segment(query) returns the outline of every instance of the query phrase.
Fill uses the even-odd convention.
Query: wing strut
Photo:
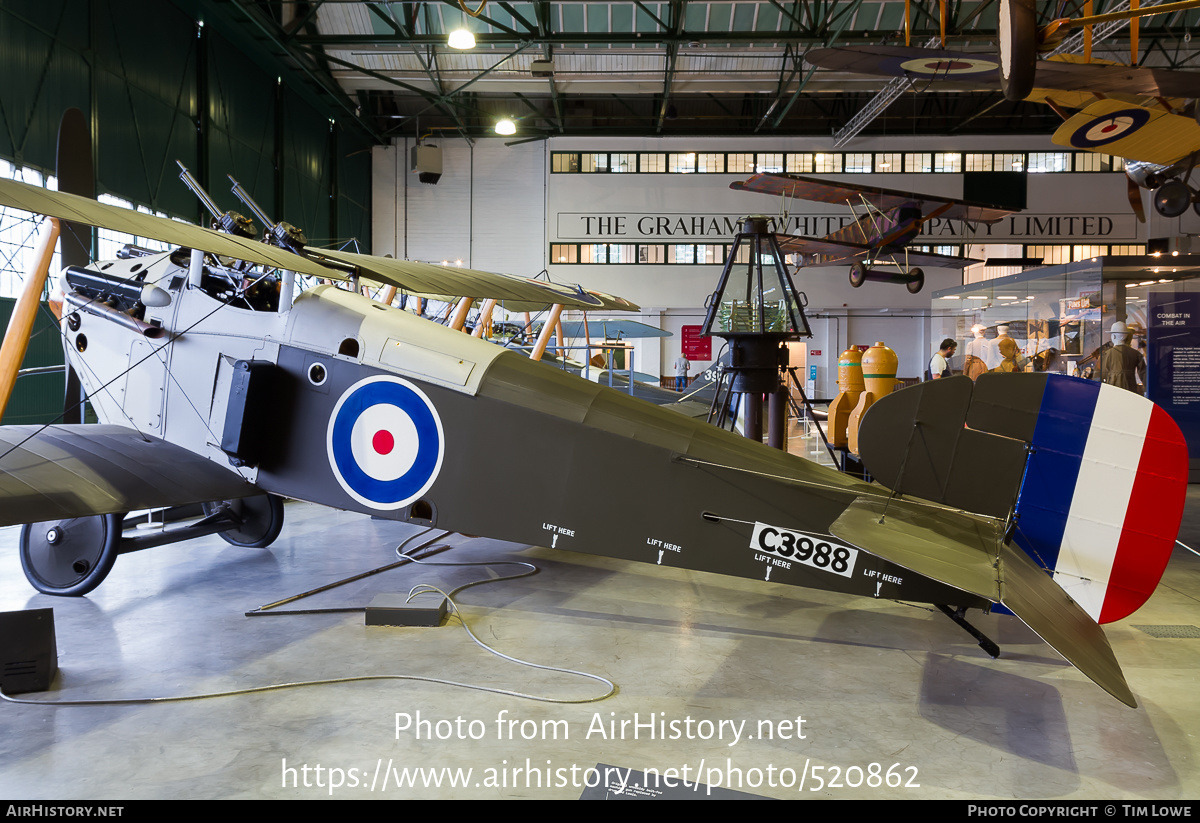
[[[24,289],[15,306],[0,350],[0,417],[2,417],[17,379],[17,374],[24,359],[56,244],[61,230],[61,222],[56,218],[50,217],[35,252],[33,265],[26,276]]]

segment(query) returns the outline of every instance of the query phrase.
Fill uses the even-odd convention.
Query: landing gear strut
[[[203,503],[204,518],[195,522],[145,533],[123,536],[124,514],[106,514],[29,524],[21,529],[19,552],[23,569],[30,584],[41,593],[60,596],[82,596],[94,590],[112,570],[116,556],[206,535],[218,534],[231,545],[252,548],[266,548],[277,538],[283,526],[284,512],[282,499],[272,495],[258,495],[250,498]]]

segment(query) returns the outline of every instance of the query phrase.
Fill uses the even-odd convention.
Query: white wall
[[[636,342],[638,371],[666,374],[680,349],[679,327],[703,321],[703,304],[720,277],[720,265],[563,265],[548,259],[554,242],[671,242],[673,236],[657,232],[659,216],[740,216],[757,213],[776,215],[785,207],[794,219],[811,218],[810,225],[847,216],[846,207],[803,202],[782,204],[779,198],[730,190],[728,184],[746,174],[550,174],[550,156],[553,151],[829,151],[828,138],[560,138],[505,147],[503,139],[483,139],[471,145],[456,137],[426,139],[443,149],[443,176],[436,186],[420,184],[407,170],[411,138],[374,151],[374,252],[433,262],[460,260],[472,267],[533,277],[545,267],[558,282],[575,283],[627,297],[644,308],[637,318],[677,336]],[[823,352],[807,362],[818,367],[818,395],[836,390],[836,357],[848,345],[886,341],[899,355],[901,376],[920,376],[934,344],[925,319],[932,292],[960,284],[959,271],[926,268],[927,286],[916,296],[893,284],[869,282],[859,289],[849,287],[847,266],[800,268],[793,279],[807,296],[814,335],[808,346]],[[979,229],[973,241],[1000,247],[1022,243],[1132,243],[1200,227],[1200,218],[1192,214],[1170,221],[1152,216],[1149,226],[1135,222],[1126,200],[1123,174],[1030,174],[1027,211],[995,226]],[[860,138],[849,151],[1055,151],[1048,137],[909,137]],[[847,181],[961,197],[963,176],[950,174],[905,175],[840,175]],[[652,215],[650,236],[636,231],[636,220],[625,219],[624,233],[597,234],[599,222],[591,220],[592,235],[581,230],[583,216]],[[929,224],[929,242],[971,243],[961,225],[939,221]],[[729,236],[685,233],[674,242],[728,242]],[[722,343],[714,339],[714,357]]]

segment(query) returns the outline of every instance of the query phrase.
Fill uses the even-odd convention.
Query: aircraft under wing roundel
[[[1184,160],[1200,149],[1200,126],[1194,119],[1163,110],[1114,100],[1106,99],[1093,102],[1069,118],[1055,131],[1052,140],[1055,144],[1070,148],[1107,154],[1133,160],[1168,166]]]
[[[855,218],[854,222],[822,238],[779,235],[778,240],[782,252],[799,256],[801,266],[852,261],[849,281],[858,288],[867,280],[905,283],[911,293],[919,292],[925,280],[921,265],[961,269],[981,261],[908,249],[927,221],[935,218],[961,220],[970,223],[995,223],[1014,212],[1010,209],[938,195],[929,195],[789,174],[756,174],[746,180],[732,182],[731,189],[838,205],[847,205]],[[896,267],[896,271],[875,269],[880,265]],[[855,212],[856,205],[865,207],[864,213]]]
[[[1000,86],[999,58],[991,54],[968,53],[900,46],[870,45],[854,45],[812,50],[805,54],[805,61],[820,68],[868,75],[910,78],[916,84],[935,83],[941,88],[975,89]],[[1114,93],[1144,96],[1191,98],[1200,96],[1200,73],[1145,67],[1130,67],[1107,63],[1084,63],[1069,57],[1036,61],[1035,88],[1068,91]]]

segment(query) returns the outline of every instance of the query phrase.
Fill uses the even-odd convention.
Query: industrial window
[[[1027,171],[1031,173],[1043,173],[1066,172],[1071,171],[1071,155],[1067,152],[1032,152],[1027,155],[1028,159]]]
[[[814,169],[813,160],[813,155],[808,153],[789,153],[786,157],[786,172],[791,173],[804,174],[813,173]]]
[[[1030,245],[1025,247],[1024,256],[1030,258],[1041,258],[1045,266],[1070,262],[1071,252],[1071,246],[1055,245]]]
[[[608,171],[608,154],[603,154],[583,153],[581,156],[581,165],[580,170],[585,173],[590,172],[604,172]]]
[[[636,246],[632,244],[610,244],[608,251],[608,259],[609,263],[626,263],[631,264],[636,262]]]
[[[1072,247],[1072,257],[1074,261],[1081,261],[1107,254],[1108,248],[1106,245],[1076,245]]]
[[[728,171],[731,173],[752,173],[755,168],[755,155],[751,153],[732,153],[728,155]]]
[[[784,171],[784,155],[781,153],[761,153],[757,155],[757,162],[754,170],[760,173],[780,173]]]
[[[903,164],[902,166],[903,155],[896,153],[878,153],[875,155],[874,170],[878,173],[899,173],[903,171]]]
[[[930,153],[909,153],[904,155],[904,170],[909,173],[929,173],[933,171],[933,155]]]
[[[665,262],[665,251],[664,246],[657,244],[644,244],[638,246],[638,262],[645,264],[661,264]]]
[[[1145,245],[1138,244],[1136,245],[1113,245],[1109,247],[1109,254],[1120,256],[1137,256],[1146,254],[1146,249]]]
[[[556,152],[552,154],[552,171],[556,173],[573,173],[579,171],[579,155],[576,153],[568,153]]]
[[[607,244],[584,244],[580,246],[580,263],[608,263],[607,248]]]
[[[21,211],[0,207],[0,296],[15,297],[21,293],[25,273],[31,268],[40,234],[41,219],[37,216]],[[54,190],[58,189],[56,178],[47,177],[32,169],[15,166],[0,159],[0,177]],[[50,271],[59,271],[62,265],[59,254],[55,251]],[[90,237],[86,241],[90,246]]]
[[[991,153],[969,153],[964,156],[964,169],[969,172],[984,171],[988,172],[993,171],[993,157]]]
[[[666,155],[663,153],[645,153],[640,155],[640,171],[644,173],[662,173],[666,172]]]
[[[610,154],[610,171],[617,173],[633,173],[638,171],[638,166],[637,162],[638,156],[636,153],[627,153],[623,154]]]
[[[942,153],[935,153],[933,157],[933,173],[959,173],[962,169],[962,154],[955,152],[944,152]]]
[[[816,154],[814,157],[814,171],[820,173],[838,173],[842,171],[842,154]]]
[[[847,173],[870,173],[872,170],[872,155],[869,153],[854,153],[844,155],[844,164],[843,171]]]
[[[668,171],[672,173],[692,173],[696,171],[696,153],[670,153],[668,156]]]
[[[696,249],[694,245],[690,244],[673,244],[668,247],[669,251],[669,258],[670,262],[678,264],[692,264],[696,262],[695,255]]]
[[[1119,171],[1123,169],[1123,160],[1109,155],[1089,152],[1079,152],[1074,154],[1074,171],[1079,172],[1104,172]]]
[[[725,169],[725,158],[723,153],[701,153],[696,156],[695,171],[702,173],[723,173]]]
[[[551,261],[555,263],[578,263],[578,247],[574,244],[554,244],[551,248]]]
[[[722,264],[725,262],[726,246],[722,244],[701,244],[696,246],[696,259],[698,263],[705,264]]]

